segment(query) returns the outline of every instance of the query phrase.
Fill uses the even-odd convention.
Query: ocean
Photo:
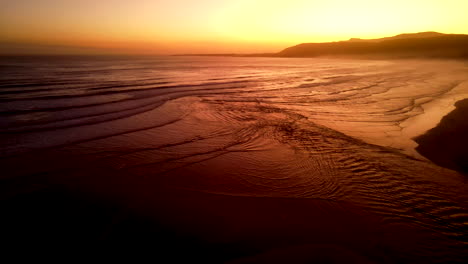
[[[174,261],[188,259],[208,262],[269,263],[273,260],[337,263],[352,261],[360,263],[433,263],[464,262],[468,257],[468,188],[466,175],[436,165],[417,152],[414,139],[437,125],[442,118],[455,108],[454,103],[468,97],[468,65],[462,61],[426,60],[354,60],[350,59],[154,56],[81,56],[29,57],[0,58],[0,163],[2,168],[0,200],[3,214],[1,225],[10,227],[3,239],[20,243],[19,238],[33,242],[46,235],[58,241],[82,241],[94,249],[103,243],[121,246],[120,253],[140,243],[139,251],[164,256],[169,254]]]

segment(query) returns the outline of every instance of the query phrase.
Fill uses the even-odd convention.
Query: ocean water
[[[103,216],[90,209],[79,209],[89,216],[79,234],[73,232],[65,237],[91,240],[95,236],[112,242],[123,232],[127,237],[153,237],[155,228],[171,234],[164,237],[167,250],[182,247],[196,248],[200,258],[218,261],[234,260],[261,261],[277,255],[313,260],[341,261],[335,257],[343,255],[364,263],[432,263],[465,262],[468,256],[468,189],[466,176],[434,165],[416,152],[413,138],[436,126],[442,117],[454,109],[454,102],[468,97],[468,66],[465,62],[426,60],[377,61],[365,60],[200,57],[9,57],[0,59],[0,163],[2,167],[2,207],[13,215],[18,205],[26,206],[27,211],[4,220],[11,224],[23,217],[33,217],[32,202],[19,197],[38,197],[52,203],[44,208],[40,223],[49,222],[58,215],[56,200],[72,194],[74,201],[82,200],[120,211]],[[132,233],[128,227],[136,216],[152,227]],[[68,232],[76,221],[61,217],[60,226]],[[42,234],[36,224],[23,235],[31,237]]]

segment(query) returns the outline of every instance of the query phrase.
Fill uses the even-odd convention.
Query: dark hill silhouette
[[[422,38],[438,37],[446,35],[446,34],[435,32],[421,32],[419,33],[412,33],[400,34],[395,36],[376,39],[368,39],[352,38],[348,41],[357,42],[379,42],[387,40],[403,39]]]
[[[412,34],[401,34],[396,36],[378,39],[369,40],[357,39],[354,38],[347,41],[323,43],[305,43],[290,47],[276,54],[276,56],[283,57],[316,57],[321,56],[344,57],[374,57],[378,58],[382,57],[403,58],[455,58],[468,59],[468,35],[454,34],[445,34],[434,32],[423,32]]]

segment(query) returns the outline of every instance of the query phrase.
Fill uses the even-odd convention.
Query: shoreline
[[[468,99],[458,100],[454,105],[455,109],[443,117],[437,126],[429,130],[425,133],[415,138],[414,141],[419,144],[415,149],[419,153],[437,165],[457,171],[468,176],[468,138],[465,137],[468,133],[468,124],[465,119],[468,115]]]
[[[415,139],[423,135],[432,129],[438,126],[442,119],[456,109],[455,104],[460,101],[468,98],[468,94],[462,92],[468,84],[467,82],[461,82],[443,95],[439,97],[430,99],[428,98],[424,98],[428,101],[420,103],[418,107],[422,109],[422,113],[409,118],[399,124],[401,128],[401,135],[405,138],[407,149],[405,153],[420,159],[426,160],[427,158],[416,150],[418,144]]]

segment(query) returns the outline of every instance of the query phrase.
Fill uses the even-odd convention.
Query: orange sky
[[[93,53],[108,52],[143,53],[169,54],[174,53],[215,53],[276,52],[288,46],[304,42],[319,42],[343,40],[353,37],[368,38],[376,38],[405,33],[428,31],[436,31],[446,33],[468,33],[468,0],[208,0],[30,0],[0,0],[0,41],[8,49],[34,53],[67,51],[67,46],[86,47],[86,49],[75,49],[71,52]]]

